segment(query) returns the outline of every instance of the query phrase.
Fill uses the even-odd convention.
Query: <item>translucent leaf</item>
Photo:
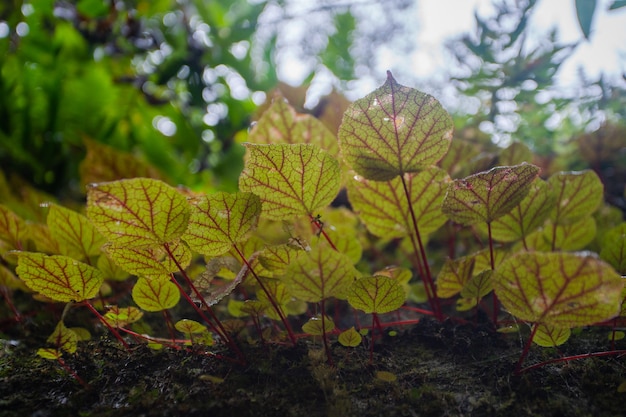
[[[570,251],[582,249],[592,242],[596,234],[596,223],[593,217],[589,216],[581,219],[573,223],[563,224],[556,225],[556,229],[553,224],[548,224],[543,231],[545,240],[551,243],[554,239],[553,247],[557,250]]]
[[[40,348],[36,351],[37,355],[45,359],[53,360],[57,360],[62,357],[62,353],[57,349],[51,348]]]
[[[338,341],[342,346],[347,347],[355,347],[360,345],[362,341],[362,336],[356,331],[354,327],[352,327],[339,334]]]
[[[129,273],[120,267],[115,263],[104,253],[98,258],[97,264],[97,268],[103,273],[106,280],[117,281],[123,281],[127,279],[130,275]]]
[[[270,107],[263,113],[261,117],[251,130],[247,139],[252,143],[259,144],[282,144],[309,143],[315,144],[328,152],[335,157],[338,155],[338,147],[337,140],[334,136],[324,125],[321,121],[310,115],[304,114],[298,114],[282,97],[278,96],[273,101]]]
[[[533,338],[533,342],[538,345],[544,347],[555,347],[561,345],[567,341],[571,334],[571,329],[567,327],[564,328],[560,327],[550,326],[542,324],[535,324],[536,328],[535,334]]]
[[[437,288],[437,296],[443,298],[450,298],[461,292],[466,283],[470,280],[473,274],[474,265],[475,261],[474,257],[463,257],[453,260],[447,259],[437,278],[436,284]]]
[[[447,193],[443,202],[443,210],[453,221],[465,225],[469,225],[481,222],[489,223],[506,214],[524,199],[529,191],[531,184],[538,175],[539,170],[537,166],[524,163],[520,165],[505,167],[496,167],[488,171],[475,174],[465,178],[456,180],[449,185]]]
[[[327,247],[317,247],[308,252],[300,252],[290,263],[282,280],[292,295],[304,301],[311,302],[317,302],[330,297],[345,298],[349,289],[358,273],[354,268],[351,260],[342,254]]]
[[[130,248],[146,248],[160,246],[179,238],[183,234],[187,227],[190,209],[185,197],[173,188],[161,181],[147,178],[135,178],[126,180],[90,185],[87,196],[87,216],[100,232],[115,246]]]
[[[351,211],[345,208],[338,208],[328,207],[319,211],[319,220],[324,231],[335,246],[337,250],[347,256],[355,264],[360,260],[362,253],[362,247],[358,237],[359,227],[358,217]],[[315,227],[311,227],[311,219],[306,219],[302,222],[308,231],[308,234],[297,228],[297,232],[308,241],[314,242],[319,239],[320,231]]]
[[[21,249],[21,242],[25,236],[26,226],[23,220],[16,214],[7,207],[1,204],[0,205],[0,239],[10,244],[8,249]]]
[[[531,163],[534,157],[532,151],[528,147],[528,146],[520,142],[514,142],[506,148],[501,151],[498,160],[498,164],[504,166],[508,166],[517,165],[526,162]]]
[[[478,146],[474,143],[463,139],[455,138],[451,143],[451,145],[447,153],[441,160],[438,165],[447,172],[448,172],[451,177],[457,178],[460,176],[464,176],[470,173],[467,161],[469,161],[479,154],[480,150]]]
[[[323,321],[321,315],[316,316],[312,317],[301,327],[304,332],[314,336],[320,336],[324,334],[332,331],[335,327],[334,322],[327,316],[325,316]]]
[[[492,222],[491,226],[493,239],[503,242],[509,242],[522,239],[542,225],[549,216],[556,202],[556,198],[548,184],[539,178],[536,178],[531,184],[527,195],[519,204],[510,211]]]
[[[173,272],[178,272],[179,269],[175,262],[170,258],[163,247],[152,248],[131,248],[119,247],[107,244],[103,248],[110,259],[126,271],[133,275],[148,277],[157,277],[166,276]],[[167,245],[171,252],[183,269],[190,264],[192,256],[191,252],[187,246],[179,240]]]
[[[381,314],[391,312],[396,310],[404,304],[406,296],[405,292],[401,286],[396,280],[382,276],[375,276],[371,277],[366,277],[358,279],[352,286],[348,294],[348,300],[351,306],[367,313],[374,313]]]
[[[614,267],[619,274],[626,275],[626,222],[625,222],[607,232],[602,239],[602,249],[599,256]]]
[[[58,205],[54,204],[50,208],[47,219],[47,223],[52,236],[58,243],[61,254],[69,256],[83,261],[91,256],[99,255],[101,246],[106,242],[105,238],[99,233],[87,218],[83,215]]]
[[[277,278],[281,277],[285,272],[287,267],[291,261],[292,257],[295,257],[300,250],[292,245],[286,244],[278,245],[267,246],[259,256],[259,261],[264,268],[271,273],[271,276]]]
[[[222,192],[203,196],[192,201],[191,216],[189,220],[189,227],[183,238],[193,250],[208,256],[219,256],[229,251],[234,245],[245,239],[250,232],[256,228],[261,208],[261,202],[256,195],[249,193],[237,193],[231,194]]]
[[[109,325],[115,328],[121,328],[136,322],[142,318],[144,313],[136,307],[127,307],[121,308],[117,306],[111,306],[104,315],[104,318]]]
[[[347,184],[349,199],[355,211],[371,233],[377,236],[386,238],[401,237],[412,234],[414,229],[412,220],[401,179],[395,178],[387,182],[375,181],[368,180],[356,174]],[[447,216],[442,212],[441,207],[450,179],[444,171],[438,168],[430,168],[416,174],[406,174],[405,178],[420,233],[425,236],[435,231],[447,221]]]
[[[180,332],[186,334],[198,334],[203,333],[208,331],[207,327],[196,321],[188,319],[182,319],[175,323],[174,327]]]
[[[493,287],[491,277],[494,271],[492,270],[485,270],[473,276],[466,282],[461,291],[461,298],[457,303],[457,311],[466,311],[477,306],[482,298],[492,291]]]
[[[179,288],[166,277],[153,279],[139,278],[132,291],[132,295],[133,299],[138,306],[145,311],[156,312],[171,308],[178,304],[180,297]]]
[[[385,84],[370,94],[355,102],[346,110],[338,133],[342,156],[347,164],[361,176],[369,180],[386,181],[403,174],[420,171],[438,162],[448,150],[452,137],[453,125],[451,117],[434,97],[411,88],[398,84],[389,71]]]
[[[551,253],[530,252],[518,254],[505,260],[498,268],[494,278],[494,288],[503,305],[510,313],[523,320],[562,328],[588,325],[612,318],[619,312],[621,301],[620,293],[624,285],[619,275],[606,263],[588,255],[556,252]]]
[[[40,253],[24,252],[14,252],[18,257],[18,264],[15,271],[30,289],[58,302],[67,302],[74,301],[78,302],[92,298],[96,296],[104,280],[103,274],[95,268],[69,257],[61,255],[48,256]]]
[[[553,192],[557,198],[557,202],[551,214],[551,220],[557,224],[566,224],[575,222],[592,214],[601,204],[603,200],[604,191],[604,187],[602,183],[595,172],[588,170],[584,171],[572,172],[563,172],[552,175],[547,182],[552,186]]]
[[[88,138],[84,138],[84,142],[86,149],[86,155],[79,168],[81,181],[83,186],[94,183],[119,180],[127,178],[149,177],[157,179],[161,177],[157,170],[137,159],[134,155],[121,151]]]
[[[257,145],[247,144],[247,153],[245,161],[245,167],[240,177],[239,186],[241,190],[251,192],[259,196],[263,204],[263,214],[271,219],[279,220],[299,215],[305,215],[314,216],[316,211],[330,204],[337,194],[340,186],[340,174],[338,161],[329,154],[317,146],[310,144],[297,144]]]
[[[77,350],[78,340],[77,335],[71,330],[66,327],[62,321],[60,321],[55,328],[52,334],[48,337],[47,342],[54,345],[57,349],[65,351],[69,353],[73,353]]]

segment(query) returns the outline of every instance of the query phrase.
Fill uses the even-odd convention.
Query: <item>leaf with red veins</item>
[[[533,338],[533,342],[538,345],[544,347],[555,347],[561,345],[566,342],[569,338],[571,334],[571,329],[552,326],[548,326],[543,324],[535,324],[536,330]]]
[[[170,251],[177,261],[178,265],[171,259],[164,248],[144,249],[118,247],[110,244],[105,245],[104,249],[109,258],[117,265],[132,275],[150,277],[166,276],[173,272],[179,272],[178,264],[184,269],[190,264],[192,256],[191,252],[187,246],[179,240],[169,243],[168,245]]]
[[[325,151],[313,144],[283,144],[261,145],[246,144],[247,152],[244,169],[240,177],[239,186],[242,191],[251,192],[259,196],[263,204],[263,215],[270,219],[281,220],[300,215],[314,216],[319,209],[328,206],[339,192],[340,184],[340,173],[338,161]]]
[[[100,234],[89,220],[83,215],[61,206],[54,204],[50,206],[47,222],[52,237],[58,242],[58,246],[62,254],[81,260],[84,260],[100,254],[102,245],[106,244],[106,239]]]
[[[567,172],[561,172],[553,175],[548,179],[548,183],[552,186],[553,191],[557,201],[551,213],[551,220],[557,224],[570,224],[590,215],[599,208],[603,200],[604,194],[604,186],[596,173],[590,170],[585,171]]]
[[[168,277],[162,277],[153,279],[143,278],[139,278],[132,291],[132,297],[136,304],[143,310],[151,312],[156,312],[171,308],[177,305],[180,299],[180,292],[177,286],[170,281]]]
[[[304,114],[298,114],[282,97],[278,96],[273,101],[270,107],[266,110],[258,121],[250,131],[248,139],[251,143],[260,144],[280,144],[311,143],[319,146],[335,157],[338,155],[338,147],[337,140],[333,134],[327,129],[321,121],[310,115]]]
[[[144,178],[135,178],[111,182],[90,185],[87,196],[87,216],[99,231],[103,235],[115,246],[131,248],[142,248],[159,247],[180,237],[187,230],[190,208],[185,197],[175,189],[159,180]]]
[[[77,349],[78,342],[78,338],[76,334],[73,330],[67,328],[61,320],[57,325],[52,333],[47,340],[47,342],[55,346],[58,350],[63,350],[69,353],[74,353]]]
[[[406,294],[399,282],[397,280],[383,276],[373,276],[358,279],[352,286],[348,294],[348,300],[351,306],[367,313],[374,313],[381,314],[394,311],[401,307],[405,302]]]
[[[26,235],[26,224],[21,218],[7,207],[1,204],[0,205],[0,240],[7,242],[9,245],[9,249],[19,249],[22,242]]]
[[[104,280],[104,275],[97,269],[67,256],[59,255],[48,256],[41,253],[25,252],[13,252],[18,258],[18,264],[15,271],[30,289],[58,302],[83,301],[96,296]]]
[[[370,94],[356,101],[346,110],[339,131],[339,141],[342,156],[346,163],[361,176],[369,180],[386,181],[403,174],[420,171],[437,163],[447,152],[451,142],[453,129],[452,118],[434,97],[411,88],[398,84],[389,71],[386,83]]]
[[[611,264],[615,268],[617,272],[623,275],[626,275],[626,222],[624,222],[619,225],[609,230],[602,239],[602,248],[600,254],[601,258]]]
[[[259,197],[251,193],[241,192],[230,194],[224,191],[200,197],[191,201],[191,214],[189,222],[189,227],[183,238],[193,250],[207,256],[219,256],[229,251],[235,244],[244,241],[256,227],[261,209],[261,203]]]
[[[535,252],[523,252],[506,259],[498,268],[492,278],[495,291],[506,310],[522,320],[563,328],[589,325],[612,318],[619,313],[622,300],[621,293],[625,283],[611,266],[592,256],[581,254],[558,252],[549,253]]]

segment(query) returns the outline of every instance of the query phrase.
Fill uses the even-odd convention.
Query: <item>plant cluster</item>
[[[146,166],[134,166],[133,157],[89,140],[82,177],[134,177],[89,184],[84,212],[51,201],[38,211],[15,195],[0,205],[0,234],[3,256],[1,282],[6,303],[12,305],[12,291],[32,292],[38,302],[65,304],[60,320],[39,355],[59,361],[89,335],[89,329],[68,327],[65,323],[75,308],[87,308],[127,349],[132,342],[189,349],[241,362],[247,361],[239,347],[241,341],[295,343],[302,337],[320,338],[330,364],[333,360],[329,344],[334,338],[346,348],[360,346],[366,337],[371,350],[384,327],[411,324],[424,315],[467,321],[477,310],[487,311],[494,328],[505,332],[526,323],[531,330],[517,367],[519,371],[532,342],[542,346],[559,346],[571,336],[571,329],[607,322],[623,314],[623,277],[626,272],[626,225],[619,211],[603,204],[603,183],[594,171],[556,172],[543,179],[528,147],[515,143],[491,158],[476,158],[475,144],[453,137],[453,119],[433,96],[399,85],[389,72],[385,84],[347,107],[336,135],[316,118],[297,113],[278,96],[251,130],[238,192],[201,192],[170,186]],[[162,314],[168,334],[153,334],[144,318],[155,313]],[[190,308],[188,317],[179,317],[181,304]],[[47,198],[28,190],[31,202]],[[337,197],[344,188],[348,196],[342,203]]]

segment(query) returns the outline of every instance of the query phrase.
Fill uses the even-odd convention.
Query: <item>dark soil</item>
[[[626,394],[617,390],[625,378],[626,361],[617,357],[591,358],[549,365],[515,376],[513,372],[521,350],[519,336],[502,335],[480,327],[423,320],[420,324],[377,342],[373,364],[369,365],[369,351],[365,346],[350,348],[332,345],[335,367],[328,366],[319,345],[305,340],[296,347],[256,344],[242,346],[249,363],[244,366],[203,354],[172,350],[154,351],[140,344],[127,353],[118,343],[105,339],[81,344],[77,353],[66,358],[67,364],[90,385],[86,389],[55,362],[38,358],[32,348],[5,342],[0,358],[0,417],[91,416],[299,416],[569,416],[626,416]],[[574,337],[563,346],[563,351],[533,347],[528,364],[564,355],[607,349],[606,329],[589,329]],[[397,380],[388,382],[378,371],[390,372]]]

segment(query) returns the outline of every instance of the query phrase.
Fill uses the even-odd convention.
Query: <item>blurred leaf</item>
[[[552,242],[552,247],[556,250],[571,251],[583,249],[596,237],[596,223],[592,216],[582,218],[578,222],[561,225],[548,225],[544,230],[544,236],[547,242]]]
[[[557,203],[551,213],[551,220],[557,224],[570,224],[592,214],[602,203],[604,191],[604,186],[596,173],[590,170],[574,172],[560,172],[553,175],[548,179],[548,183],[552,188],[554,194],[557,198]]]
[[[321,336],[334,330],[335,326],[333,321],[327,315],[323,318],[319,315],[312,317],[302,326],[302,330],[306,333],[316,336]]]
[[[389,71],[385,84],[365,97],[354,102],[345,113],[339,132],[339,138],[342,155],[346,163],[360,175],[368,180],[386,181],[404,173],[418,172],[438,162],[448,150],[452,137],[452,119],[435,98],[429,95],[401,85],[396,82]]]
[[[144,313],[136,307],[127,307],[121,308],[117,306],[111,306],[104,315],[105,321],[111,326],[115,328],[121,328],[133,323],[134,323],[142,318]]]
[[[619,274],[626,275],[626,223],[621,223],[620,225],[612,229],[607,233],[605,235],[602,240],[602,249],[599,256],[614,267]]]
[[[577,18],[581,29],[585,38],[588,40],[590,36],[591,27],[597,4],[597,0],[575,0]]]

